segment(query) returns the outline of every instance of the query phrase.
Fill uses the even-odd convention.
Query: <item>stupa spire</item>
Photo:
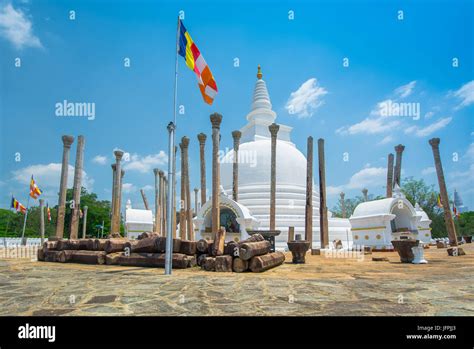
[[[262,78],[263,76],[260,65],[258,65],[257,80],[256,82],[252,100],[251,111],[247,116],[247,120],[263,120],[272,124],[276,118],[276,113],[272,110],[272,106],[267,88],[265,82]]]

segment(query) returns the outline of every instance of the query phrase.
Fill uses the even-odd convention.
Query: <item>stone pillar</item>
[[[345,199],[345,193],[343,192],[340,193],[340,198],[342,218],[346,218],[346,214]]]
[[[233,142],[233,152],[234,150],[233,157],[233,200],[237,202],[238,200],[238,176],[239,156],[238,158],[239,145],[241,136],[241,132],[237,130],[232,132]]]
[[[116,176],[116,165],[115,163],[111,165],[113,173],[112,193],[111,210],[111,216],[110,214],[111,220],[114,213],[115,209],[114,207],[116,198],[115,186]]]
[[[140,189],[140,191],[142,198],[144,204],[145,210],[150,210],[148,201],[145,193],[143,189]],[[156,231],[155,229],[154,231]]]
[[[369,189],[366,188],[362,189],[362,192],[364,200],[366,203],[368,200],[368,190]]]
[[[197,217],[197,213],[199,209],[198,202],[198,194],[199,190],[198,188],[194,188],[194,200],[195,214]]]
[[[305,240],[310,242],[310,249],[312,248],[313,234],[313,202],[312,204],[313,195],[312,197],[313,191],[313,137],[309,136],[307,140],[307,165],[306,188],[306,194],[305,217]]]
[[[201,192],[201,207],[203,206],[206,201],[206,180],[205,159],[205,144],[207,136],[203,133],[199,133],[197,137],[199,142],[200,148],[200,170]]]
[[[277,135],[280,126],[275,123],[273,123],[269,126],[269,130],[271,135],[271,170],[270,193],[270,230],[275,230],[276,202],[276,155],[277,139]]]
[[[87,220],[88,206],[84,206],[83,215],[82,235],[83,240],[84,239],[86,238]]]
[[[187,235],[187,240],[194,240],[194,233],[192,217],[191,198],[190,186],[189,163],[188,155],[189,143],[190,141],[188,137],[183,137],[182,142],[184,149],[184,167],[185,175],[184,173],[185,181],[185,193],[186,201],[185,199],[186,209]]]
[[[394,156],[391,152],[388,156],[387,175],[386,194],[387,199],[392,197],[393,181],[393,174],[394,168],[393,170],[394,162]]]
[[[213,144],[212,159],[212,233],[215,234],[217,233],[220,227],[220,204],[219,200],[220,190],[220,167],[218,155],[219,150],[220,134],[220,125],[222,121],[222,115],[215,113],[211,114],[210,118],[212,125],[212,140]]]
[[[328,225],[328,221],[326,199],[326,193],[325,170],[325,166],[324,143],[324,139],[318,139],[318,148],[319,170],[319,176],[320,198],[320,234],[321,248],[326,248],[329,244]]]
[[[155,191],[155,217],[154,228],[154,232],[161,234],[161,219],[160,204],[160,200],[161,196],[160,192],[161,186],[160,188],[161,179],[159,175],[160,170],[158,168],[154,168],[153,171],[154,175]]]
[[[58,207],[57,220],[55,237],[58,239],[63,238],[64,234],[65,210],[67,187],[68,175],[69,157],[71,145],[74,141],[74,137],[67,135],[62,136],[63,147],[63,151],[61,171],[61,175],[59,192]]]
[[[179,230],[180,239],[185,241],[186,237],[186,226],[187,228],[186,219],[187,215],[186,214],[186,191],[185,187],[186,185],[184,157],[184,145],[182,141],[179,145],[181,152],[181,169],[180,192],[180,208],[179,221],[180,225]]]
[[[73,207],[72,213],[70,231],[70,239],[78,239],[79,221],[80,199],[81,195],[82,183],[83,161],[84,153],[84,142],[85,144],[84,136],[80,135],[78,138],[74,176],[73,193],[74,209]]]
[[[168,182],[166,175],[165,176],[163,172],[163,179],[162,184],[163,192],[161,205],[162,207],[162,231],[166,231],[167,229],[167,210]]]
[[[45,235],[45,229],[44,210],[44,201],[43,199],[39,199],[40,215],[40,229],[41,243],[43,246]]]
[[[401,180],[401,174],[402,158],[402,154],[405,148],[406,147],[401,144],[400,144],[395,147],[396,155],[396,161],[394,175],[395,177],[394,181],[394,185],[397,184],[400,186]]]
[[[443,206],[444,214],[444,218],[449,239],[451,245],[457,246],[458,244],[456,232],[454,222],[451,213],[448,195],[442,166],[439,149],[440,139],[438,138],[433,138],[428,141],[432,148],[434,159],[438,180],[440,192],[441,202]]]
[[[119,220],[119,226],[120,228],[121,220],[121,208],[122,196],[123,180],[125,172],[123,169],[121,171],[120,182],[118,199],[117,202],[118,200]]]
[[[167,231],[166,230],[166,202],[165,198],[166,190],[165,183],[164,172],[158,169],[158,188],[157,207],[158,207],[157,211],[158,219],[156,222],[157,226],[156,228],[162,236],[166,236]]]
[[[112,216],[111,229],[110,233],[120,233],[120,210],[119,201],[121,177],[121,160],[123,156],[124,152],[120,150],[116,150],[114,153],[116,159],[115,168],[115,175],[114,188],[115,194],[113,206],[114,210]]]

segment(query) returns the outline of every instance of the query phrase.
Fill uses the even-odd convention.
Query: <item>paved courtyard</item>
[[[270,315],[416,315],[474,315],[474,244],[462,246],[468,255],[459,257],[448,257],[445,249],[430,248],[424,252],[429,264],[423,265],[401,264],[396,253],[376,253],[364,256],[364,261],[308,255],[306,265],[292,265],[289,253],[284,265],[261,274],[249,273],[242,274],[205,272],[197,268],[174,271],[172,276],[163,276],[163,269],[34,262],[24,259],[0,259],[0,315],[70,315],[74,316],[105,315],[115,316],[128,315],[216,315],[220,316],[247,315],[261,316]],[[389,261],[372,262],[372,256],[387,256]]]

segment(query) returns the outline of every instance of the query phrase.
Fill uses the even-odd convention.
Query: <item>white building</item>
[[[136,239],[141,233],[146,232],[153,232],[153,215],[151,210],[133,209],[130,200],[128,200],[126,205],[125,216],[125,228],[126,236],[131,239]]]
[[[431,236],[427,237],[423,235],[431,222],[423,210],[417,211],[401,192],[399,187],[396,184],[392,198],[388,198],[364,202],[358,205],[349,219],[352,227],[352,233],[354,245],[372,246],[374,250],[392,250],[393,248],[391,241],[403,237],[418,239],[424,242],[429,243]]]
[[[418,233],[418,238],[421,242],[425,244],[429,244],[430,243],[432,238],[430,225],[432,221],[429,218],[425,211],[420,207],[418,203],[416,203],[415,208],[415,210],[417,213],[421,218],[419,222],[418,230],[419,234]]]
[[[268,126],[276,121],[276,113],[272,110],[272,106],[265,82],[259,69],[250,111],[247,115],[247,124],[240,129],[242,133],[241,142],[239,149],[239,176],[238,184],[239,190],[238,203],[227,197],[223,199],[221,206],[221,225],[232,227],[242,240],[247,237],[246,231],[255,229],[256,225],[261,230],[269,230],[270,194],[270,182],[271,142]],[[295,234],[301,233],[304,238],[306,189],[306,158],[291,140],[292,127],[280,124],[277,141],[276,158],[276,229],[281,230],[281,234],[276,238],[276,249],[286,249],[287,235],[289,225],[295,227]],[[341,239],[345,244],[351,242],[350,225],[348,219],[333,218],[331,212],[328,212],[329,220],[329,240]],[[230,195],[232,190],[233,149],[221,159],[221,184],[225,192]],[[200,210],[196,218],[197,236],[210,231],[211,224],[210,217],[210,204],[209,200]],[[319,191],[313,190],[313,247],[320,246],[319,219]],[[317,162],[315,162],[314,172],[317,173]],[[313,184],[313,188],[318,187]]]

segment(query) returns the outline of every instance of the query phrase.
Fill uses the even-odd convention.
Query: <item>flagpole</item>
[[[175,51],[175,72],[174,95],[174,115],[173,122],[170,122],[167,128],[169,133],[169,152],[168,152],[170,161],[168,161],[168,177],[170,185],[168,185],[167,206],[167,234],[166,243],[165,266],[165,275],[171,275],[172,271],[172,253],[174,232],[172,231],[173,223],[173,216],[176,212],[172,212],[173,208],[173,197],[175,182],[174,164],[176,160],[175,157],[175,132],[177,121],[177,94],[178,72],[178,57],[180,26],[180,19],[178,15],[177,22],[176,42]]]
[[[25,231],[27,218],[29,210],[30,195],[28,195],[27,205],[25,214],[23,227],[22,234],[22,239],[21,243],[22,245],[26,245],[25,241],[24,240]]]

